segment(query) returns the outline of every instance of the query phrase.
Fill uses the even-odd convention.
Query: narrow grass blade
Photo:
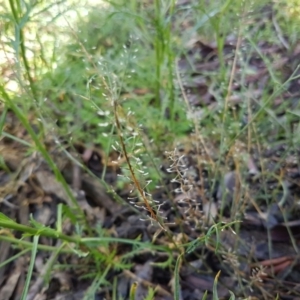
[[[235,300],[235,296],[232,291],[229,291],[230,295],[231,295],[229,300]]]
[[[103,272],[99,272],[93,282],[88,289],[83,299],[84,300],[94,299],[96,294],[100,287],[102,285],[105,283],[105,279],[107,275],[111,268],[111,264],[110,266],[109,264]]]
[[[178,256],[175,267],[174,274],[175,279],[174,294],[174,300],[180,300],[180,287],[179,278],[180,280],[179,273],[181,264],[182,254]]]
[[[3,128],[5,123],[7,112],[7,107],[5,107],[1,115],[0,120],[0,137],[2,134]]]
[[[219,300],[218,293],[217,289],[218,279],[220,275],[221,271],[219,271],[216,276],[214,281],[213,288],[213,300]]]
[[[25,285],[21,296],[21,300],[26,300],[32,275],[35,262],[36,255],[37,253],[39,237],[38,235],[35,235],[33,239],[33,244],[32,253],[26,279]]]
[[[146,297],[145,296],[144,300],[153,300],[155,295],[155,290],[154,289],[150,287],[148,291],[148,293]]]
[[[58,228],[56,228],[58,232],[62,232],[62,204],[58,204],[57,211],[57,218],[56,227]]]
[[[208,294],[207,290],[206,290],[202,298],[202,300],[207,300],[207,292]]]
[[[19,257],[20,257],[30,251],[30,249],[26,249],[20,252],[15,255],[11,256],[11,257],[0,264],[0,269],[9,263],[13,261]]]
[[[136,290],[137,290],[138,282],[133,282],[130,288],[130,291],[129,300],[135,300]]]

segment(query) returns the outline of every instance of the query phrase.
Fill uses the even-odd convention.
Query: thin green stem
[[[19,33],[20,41],[21,56],[23,61],[26,72],[26,75],[28,79],[31,91],[35,100],[37,99],[37,91],[34,84],[33,78],[31,77],[29,63],[27,59],[26,53],[25,40],[23,29],[20,26],[21,6],[20,8],[19,1],[16,1],[16,2],[18,6],[18,13],[14,5],[15,1],[13,0],[9,0],[9,2],[12,14],[14,18],[15,24],[15,30]]]
[[[17,239],[13,237],[2,235],[0,235],[0,240],[3,241],[9,242],[13,244],[14,244],[15,247],[20,248],[24,248],[24,247],[32,249],[32,243],[24,240]],[[47,251],[52,252],[56,250],[57,248],[52,246],[40,245],[38,245],[38,249],[41,251]],[[73,251],[66,249],[62,249],[61,252],[66,253],[73,253]],[[29,251],[27,248],[26,251]]]
[[[167,27],[166,34],[165,32],[167,46],[168,48],[168,62],[167,67],[168,65],[169,85],[169,100],[170,116],[171,120],[172,128],[174,128],[175,116],[175,111],[174,107],[175,103],[175,97],[174,76],[174,60],[175,62],[174,56],[172,40],[172,19],[174,12],[175,5],[175,1],[171,0],[171,3],[169,11],[169,23]]]
[[[42,228],[35,228],[25,225],[23,225],[13,221],[9,221],[0,219],[0,227],[1,227],[18,231],[23,232],[30,235],[40,235],[51,238],[60,239],[71,243],[82,244],[80,237],[73,237],[66,235],[47,227],[40,229]]]
[[[1,268],[13,261],[22,256],[28,252],[32,250],[30,249],[24,249],[24,250],[20,252],[15,255],[12,256],[0,264],[0,268]]]
[[[35,260],[38,248],[37,245],[38,247],[39,236],[37,235],[38,236],[34,236],[33,242],[32,253],[30,261],[30,264],[27,273],[25,284],[21,297],[21,300],[26,300],[27,298],[28,293],[31,280],[34,267],[35,263]]]
[[[155,26],[156,32],[155,43],[156,65],[156,76],[155,81],[156,79],[155,99],[155,103],[156,107],[161,107],[160,91],[161,85],[161,70],[163,62],[164,50],[164,33],[162,27],[161,8],[161,4],[160,0],[155,0]]]

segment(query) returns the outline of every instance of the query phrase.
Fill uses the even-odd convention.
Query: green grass
[[[261,9],[268,2],[231,0],[223,1],[192,1],[186,6],[177,8],[174,0],[166,1],[108,1],[102,9],[77,7],[74,3],[63,1],[56,6],[43,1],[35,4],[11,0],[6,4],[6,10],[1,12],[7,37],[2,43],[3,52],[15,57],[9,66],[13,71],[13,79],[3,78],[0,92],[4,107],[0,121],[1,134],[18,142],[18,137],[12,137],[5,131],[4,122],[8,110],[12,110],[29,134],[33,142],[22,141],[32,151],[39,151],[71,199],[75,210],[61,207],[56,228],[44,227],[32,219],[29,226],[21,225],[1,214],[0,227],[20,231],[26,236],[34,237],[31,241],[4,234],[0,239],[11,242],[20,250],[20,256],[31,250],[32,257],[22,298],[26,299],[33,270],[33,263],[37,251],[48,251],[55,254],[48,271],[56,264],[56,257],[61,253],[70,253],[94,262],[95,267],[90,269],[90,277],[94,279],[84,298],[88,299],[101,287],[107,286],[106,276],[111,270],[118,271],[130,268],[130,258],[142,250],[167,253],[168,259],[160,265],[173,271],[175,279],[174,299],[180,299],[180,282],[179,273],[183,255],[191,251],[200,243],[204,244],[208,241],[202,238],[183,245],[174,243],[173,233],[162,224],[166,238],[176,249],[138,241],[113,238],[104,228],[90,228],[69,187],[46,147],[46,137],[50,136],[65,153],[76,143],[81,143],[87,147],[97,144],[108,156],[112,149],[121,153],[127,152],[136,178],[133,183],[140,182],[143,189],[147,181],[152,180],[145,190],[152,191],[155,186],[163,183],[163,176],[159,169],[165,152],[173,150],[176,143],[193,132],[206,145],[213,144],[218,150],[215,164],[208,166],[210,177],[215,181],[233,165],[242,164],[236,159],[231,157],[232,147],[238,140],[247,145],[262,147],[281,138],[285,139],[292,150],[298,141],[297,136],[292,134],[289,126],[293,119],[299,117],[295,111],[285,115],[287,119],[279,120],[272,105],[274,100],[296,76],[296,72],[288,79],[272,67],[275,59],[263,54],[258,46],[261,41],[275,45],[281,44],[271,25],[258,30],[253,20],[262,13]],[[187,112],[193,113],[193,109],[184,101],[180,86],[181,76],[176,69],[176,62],[180,56],[188,57],[187,45],[195,36],[207,43],[215,43],[220,64],[219,69],[209,71],[203,70],[203,75],[211,84],[217,105],[212,109],[203,108],[204,118],[188,117]],[[253,111],[247,101],[235,112],[228,103],[232,94],[243,98],[254,87],[245,85],[245,77],[250,74],[249,61],[254,56],[260,57],[268,67],[270,78],[266,91],[262,91],[259,108]],[[284,33],[291,37],[290,47],[298,41],[297,20],[290,20],[283,11],[278,10],[274,16]],[[235,35],[241,42],[236,51],[241,55],[228,54],[232,59],[232,67],[226,63],[224,52],[226,37]],[[55,248],[39,244],[39,236],[54,238],[63,242],[57,253]],[[133,173],[128,171],[128,163],[122,166],[123,177],[116,183],[119,189],[125,187]],[[70,219],[78,230],[71,236],[64,235],[61,230],[63,221]],[[224,227],[217,223],[205,232],[208,240],[214,231],[217,237],[216,250],[218,246],[218,231]],[[131,252],[118,255],[116,243],[133,245]],[[242,58],[243,62],[239,74],[239,82],[234,81],[235,63]],[[250,112],[253,118],[245,127],[241,121],[244,115]],[[99,246],[111,250],[110,255],[95,250]],[[146,299],[152,299],[155,290],[150,288]],[[39,128],[38,134],[32,128],[32,122],[37,123]],[[239,91],[231,91],[237,82],[241,87]],[[218,299],[216,286],[218,275],[214,287],[214,299]],[[71,12],[76,13],[75,21],[68,18]],[[9,81],[14,81],[15,90],[10,90]],[[284,101],[276,110],[286,110]],[[135,299],[134,286],[130,298]],[[150,203],[159,216],[159,209]],[[116,119],[120,120],[120,127],[116,126]],[[184,21],[190,24],[183,29]],[[105,178],[105,167],[101,179]],[[59,22],[67,23],[64,28]],[[33,120],[27,118],[33,114]],[[82,164],[73,157],[77,164]],[[121,147],[123,141],[125,149]]]

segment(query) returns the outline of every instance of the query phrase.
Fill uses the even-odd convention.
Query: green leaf
[[[214,281],[213,288],[213,300],[219,300],[218,293],[217,289],[218,279],[220,275],[221,271],[219,271],[216,276]]]
[[[45,225],[40,223],[33,219],[33,217],[31,213],[30,215],[30,224],[34,226],[33,227],[37,228],[38,229],[45,229]]]
[[[180,280],[179,274],[182,256],[184,254],[180,254],[177,259],[175,268],[174,273],[175,280],[174,293],[174,298],[175,300],[179,300],[181,299],[180,294],[180,287],[179,278]]]
[[[151,286],[148,291],[148,293],[146,297],[145,296],[144,300],[153,300],[155,296],[155,291]]]
[[[207,290],[206,290],[202,298],[202,300],[206,300],[207,298],[207,292],[208,294]]]
[[[21,296],[21,300],[26,300],[27,298],[29,287],[31,280],[34,267],[35,263],[35,260],[37,252],[39,237],[37,234],[35,237],[34,235],[33,244],[32,253],[26,279],[25,285]]]
[[[6,106],[5,107],[1,115],[0,120],[0,135],[1,137],[4,126],[6,118],[7,112],[8,110]]]
[[[5,222],[10,223],[11,223],[15,224],[16,222],[8,217],[2,213],[0,213],[0,221],[4,223],[7,223]]]
[[[235,300],[235,296],[232,291],[229,291],[230,295],[231,295],[229,300]]]
[[[138,282],[134,282],[131,284],[129,298],[131,300],[135,300],[136,291],[138,286]]]

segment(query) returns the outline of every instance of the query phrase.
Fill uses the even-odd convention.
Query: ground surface
[[[109,16],[102,24],[98,11],[79,23],[80,30],[70,30],[70,36],[75,33],[76,38],[63,47],[64,56],[34,79],[37,97],[44,101],[21,103],[6,81],[7,90],[2,90],[0,196],[0,227],[0,300],[19,299],[196,299],[300,299],[299,247],[300,243],[299,89],[300,46],[287,15],[274,2],[236,10],[234,1],[205,9],[198,3],[180,1],[174,6],[157,6],[153,11],[149,3],[138,4],[132,0],[132,6],[107,7],[102,17]],[[5,68],[3,76],[17,81],[16,74]],[[134,10],[145,14],[132,24]],[[20,96],[27,100],[33,97],[21,89]],[[24,78],[25,86],[31,80]]]

